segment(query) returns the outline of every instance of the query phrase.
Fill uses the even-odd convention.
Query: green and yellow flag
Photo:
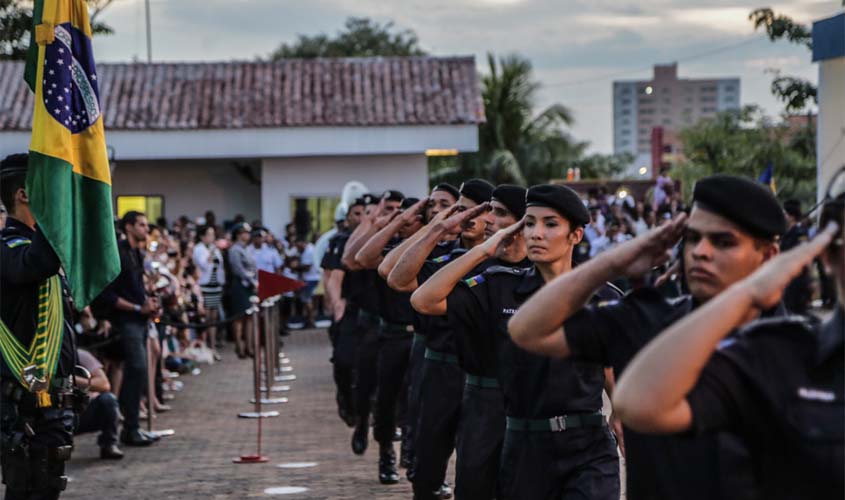
[[[110,174],[96,72],[91,41],[92,34],[85,0],[36,0],[34,4],[32,36],[24,78],[35,95],[27,188],[31,208],[40,228],[60,258],[77,307],[81,308],[90,303],[119,273],[120,265],[113,223]]]

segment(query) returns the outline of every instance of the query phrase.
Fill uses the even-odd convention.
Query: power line
[[[651,70],[652,66],[647,66],[635,69],[629,69],[621,71],[583,79],[543,84],[543,87],[556,87],[573,86],[622,77],[641,72]],[[756,34],[748,38],[739,42],[679,58],[675,58],[675,62],[685,62],[706,57],[744,46],[762,38]]]

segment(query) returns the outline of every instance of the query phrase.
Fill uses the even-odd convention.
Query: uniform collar
[[[545,282],[541,274],[537,269],[536,266],[532,266],[523,276],[521,281],[515,289],[516,294],[523,296],[530,296],[545,284]]]
[[[27,225],[11,216],[7,216],[6,225],[4,229],[4,233],[14,234],[26,237],[31,237],[35,235],[35,231]]]
[[[838,352],[841,353],[845,342],[845,314],[842,307],[836,307],[832,316],[829,320],[822,325],[817,342],[818,347],[816,359],[818,363],[822,363]]]

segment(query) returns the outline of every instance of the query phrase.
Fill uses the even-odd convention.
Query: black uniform
[[[784,305],[790,313],[799,314],[806,314],[811,298],[811,279],[809,267],[805,267],[799,276],[792,280],[784,291],[783,298]],[[799,245],[808,241],[808,231],[800,224],[796,224],[783,235],[780,244],[781,251],[787,251]]]
[[[692,413],[694,430],[700,432],[727,429],[736,430],[748,445],[761,486],[761,499],[845,499],[845,469],[843,427],[845,420],[845,314],[840,306],[826,323],[821,324],[796,316],[760,320],[741,330],[739,334],[725,342],[707,364],[697,385],[687,397]]]
[[[429,321],[429,317],[418,313],[414,310],[414,324],[415,332],[413,336],[407,371],[408,395],[405,424],[403,431],[402,447],[405,452],[409,467],[408,476],[411,480],[414,471],[416,430],[418,426],[421,398],[421,381],[425,350],[425,334]],[[429,255],[427,260],[433,260],[449,253],[457,245],[456,240],[439,243]]]
[[[632,500],[681,499],[738,499],[755,498],[756,488],[751,474],[747,451],[738,438],[728,432],[703,436],[676,436],[644,435],[625,428],[627,482],[627,497]],[[563,324],[571,359],[589,361],[612,367],[617,378],[622,375],[627,365],[640,350],[663,330],[692,311],[695,305],[691,296],[685,295],[675,299],[666,299],[654,288],[640,288],[620,299],[586,306]],[[786,311],[780,306],[766,315],[783,315]]]
[[[506,421],[504,397],[498,380],[497,341],[481,320],[482,311],[470,288],[476,285],[479,273],[493,266],[516,268],[530,267],[531,263],[526,259],[518,263],[509,263],[496,259],[488,259],[470,273],[468,278],[459,282],[447,299],[448,318],[454,334],[459,363],[466,376],[456,446],[456,478],[455,491],[456,497],[482,500],[496,498],[496,486]]]
[[[74,403],[72,377],[74,367],[77,363],[73,329],[69,327],[72,307],[66,284],[62,278],[64,327],[59,360],[49,391],[52,407],[37,408],[35,395],[24,388],[2,359],[0,363],[0,436],[2,442],[2,474],[6,489],[6,499],[55,499],[66,486],[67,479],[64,475],[65,462],[70,456],[74,423]],[[60,262],[52,248],[41,233],[10,217],[1,233],[0,260],[0,318],[18,340],[25,346],[29,346],[35,333],[39,299],[38,290],[42,283],[59,272]]]
[[[463,372],[458,365],[457,351],[447,316],[426,316],[423,321],[425,326],[425,351],[420,380],[420,407],[414,446],[416,462],[412,474],[415,498],[433,498],[434,492],[440,488],[444,482],[449,459],[454,449],[459,419],[464,380]],[[422,283],[450,261],[468,251],[457,242],[449,253],[426,262],[417,277],[418,282]]]
[[[401,413],[405,412],[405,403],[399,400],[406,385],[406,375],[414,333],[415,314],[410,303],[411,292],[398,292],[390,288],[382,277],[378,277],[377,286],[381,309],[381,323],[379,331],[379,347],[377,363],[377,406],[375,414],[374,437],[376,441],[385,446],[393,441],[397,425],[397,405]],[[385,247],[384,252],[386,254],[401,243],[402,239],[395,239]]]
[[[507,333],[507,323],[518,307],[544,284],[543,278],[535,268],[520,269],[493,267],[471,280],[468,287],[476,303],[476,332],[487,332],[496,339],[498,377],[505,399],[507,429],[504,440],[499,478],[500,499],[559,499],[564,498],[617,499],[619,495],[619,464],[615,441],[601,412],[604,375],[603,364],[573,360],[556,360],[532,354],[516,346]],[[619,297],[615,288],[604,287],[596,295],[602,299]]]

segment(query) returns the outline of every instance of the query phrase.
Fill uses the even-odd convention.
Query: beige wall
[[[825,194],[825,190],[834,172],[845,164],[845,57],[821,61],[819,65],[819,107],[817,152],[818,164],[818,192],[819,200]]]
[[[264,159],[262,163],[262,221],[272,231],[280,234],[285,224],[292,221],[290,209],[291,199],[300,196],[339,196],[343,187],[348,181],[355,180],[362,182],[373,192],[378,193],[391,188],[400,190],[407,196],[421,196],[426,194],[428,188],[427,161],[424,154],[410,155],[346,156],[334,156]]]
[[[118,161],[113,176],[113,194],[115,198],[119,195],[163,195],[165,216],[171,222],[183,214],[195,219],[209,209],[214,210],[219,222],[233,218],[235,214],[242,213],[249,221],[261,216],[261,187],[251,183],[236,171],[232,161],[216,160],[153,160],[149,161]],[[252,169],[256,177],[260,180],[260,169],[256,165]]]

